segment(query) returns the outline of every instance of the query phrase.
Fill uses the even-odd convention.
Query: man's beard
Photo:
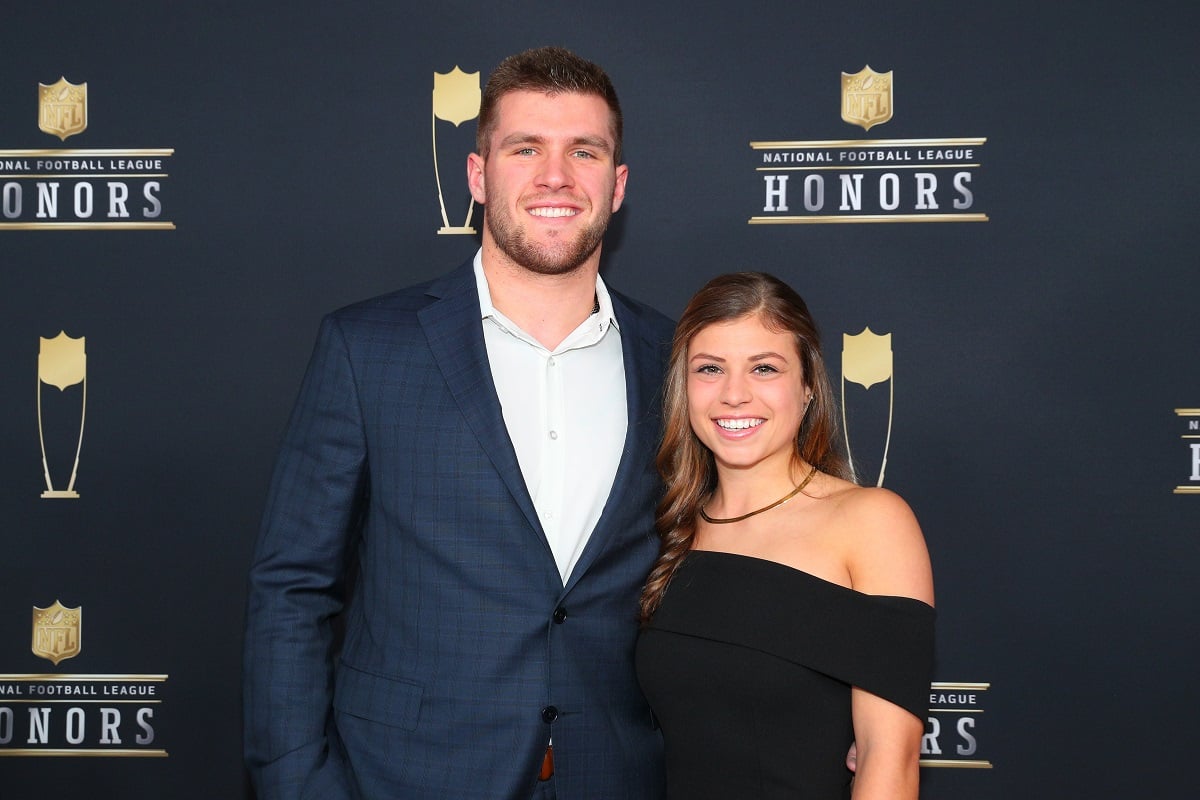
[[[561,275],[570,273],[583,264],[599,248],[611,217],[611,212],[597,217],[592,223],[579,232],[574,239],[559,239],[545,245],[530,242],[522,228],[514,223],[511,215],[504,213],[489,213],[485,205],[485,223],[495,243],[504,254],[515,263],[529,271],[544,275]]]

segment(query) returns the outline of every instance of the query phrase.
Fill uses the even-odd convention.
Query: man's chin
[[[600,241],[589,247],[582,246],[576,242],[553,246],[538,246],[524,242],[508,247],[501,246],[501,250],[515,263],[531,272],[548,276],[569,274],[579,269],[595,254],[599,251]]]
[[[543,258],[530,261],[524,264],[526,268],[539,274],[548,275],[564,275],[579,270],[592,254],[590,253],[579,255],[573,255],[569,257]]]
[[[608,220],[595,221],[590,226],[572,231],[558,231],[552,237],[531,240],[529,230],[523,230],[511,225],[508,220],[495,220],[487,216],[485,210],[485,224],[493,242],[512,262],[535,274],[551,276],[569,274],[579,269],[599,251]]]

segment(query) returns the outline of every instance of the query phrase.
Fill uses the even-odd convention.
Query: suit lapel
[[[553,558],[521,472],[514,448],[508,435],[491,372],[483,337],[479,302],[472,263],[468,263],[431,285],[427,294],[437,299],[420,311],[417,315],[439,369],[464,418],[532,528],[537,533],[553,563]]]
[[[651,406],[658,401],[657,395],[662,379],[660,345],[647,340],[637,322],[637,317],[618,295],[610,291],[613,307],[619,324],[626,381],[627,433],[617,472],[600,518],[566,584],[565,591],[569,591],[612,541],[617,518],[621,515],[626,498],[635,496],[633,485],[645,471],[648,459],[652,459],[659,435],[659,416]]]

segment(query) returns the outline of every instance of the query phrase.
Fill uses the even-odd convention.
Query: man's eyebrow
[[[585,136],[581,136],[572,140],[572,145],[583,145],[595,148],[607,153],[612,151],[612,146],[609,140],[603,137]]]
[[[500,143],[500,147],[507,147],[518,144],[527,143],[539,144],[544,142],[544,138],[540,136],[530,133],[518,132],[514,132],[503,139]]]
[[[498,144],[502,148],[506,148],[521,144],[544,144],[546,140],[545,136],[518,131],[507,136]],[[614,148],[607,138],[594,136],[578,136],[570,140],[569,145],[574,146],[581,145],[591,147],[610,154]]]

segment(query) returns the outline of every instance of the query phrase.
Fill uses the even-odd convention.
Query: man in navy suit
[[[482,101],[476,154],[467,159],[470,190],[485,209],[482,248],[474,259],[440,279],[342,309],[325,319],[279,455],[250,578],[245,651],[245,753],[260,800],[367,798],[648,800],[662,796],[661,742],[635,678],[632,660],[639,590],[658,549],[652,514],[660,490],[652,461],[659,435],[659,392],[672,326],[660,313],[609,290],[598,273],[602,236],[625,194],[621,114],[611,83],[602,69],[560,48],[542,48],[507,58],[489,78]],[[332,621],[342,615],[345,639],[337,648]]]

